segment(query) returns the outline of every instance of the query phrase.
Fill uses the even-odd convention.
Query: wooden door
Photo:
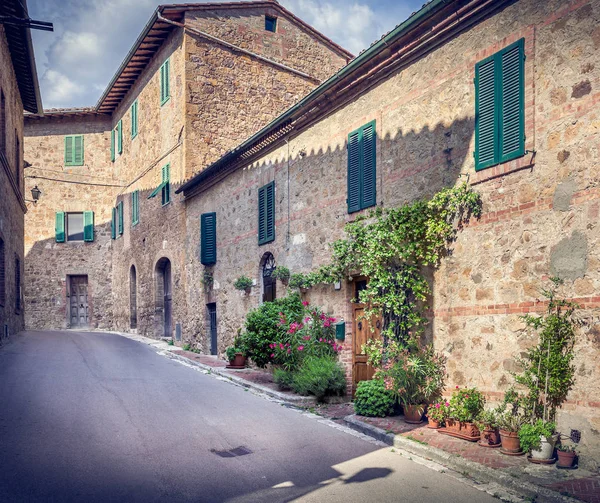
[[[218,355],[217,340],[217,324],[216,307],[216,303],[211,303],[207,304],[207,308],[209,316],[210,324],[211,349],[211,355]]]
[[[137,329],[137,281],[136,270],[134,266],[131,266],[130,273],[130,329]]]
[[[164,336],[170,338],[172,337],[172,306],[171,265],[169,261],[165,262],[163,278],[164,280]]]
[[[70,328],[81,328],[88,327],[89,323],[89,311],[87,285],[87,276],[70,276]]]
[[[364,318],[365,305],[358,303],[353,305],[353,393],[355,392],[357,383],[364,380],[368,380],[372,378],[374,373],[374,368],[367,363],[367,356],[363,351],[361,347],[371,339],[377,339],[381,337],[381,320],[375,317],[370,321]],[[357,291],[355,297],[358,298],[358,291],[366,285],[366,280],[360,280],[355,282]]]

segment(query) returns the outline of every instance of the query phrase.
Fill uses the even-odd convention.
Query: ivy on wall
[[[428,200],[419,200],[396,208],[386,209],[378,208],[359,216],[344,227],[347,237],[332,243],[332,262],[314,272],[293,275],[289,285],[307,287],[320,283],[333,283],[355,273],[367,276],[369,280],[366,288],[360,292],[358,301],[366,305],[365,318],[369,320],[380,316],[383,320],[382,333],[385,345],[389,339],[404,342],[421,333],[426,322],[424,312],[428,296],[431,292],[426,276],[427,270],[438,266],[442,257],[449,253],[458,231],[473,217],[479,218],[481,211],[481,197],[466,184],[441,190]]]

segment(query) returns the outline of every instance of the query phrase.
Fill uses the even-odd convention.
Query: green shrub
[[[345,392],[346,386],[345,374],[344,370],[336,360],[331,357],[312,357],[304,360],[300,368],[295,372],[292,385],[292,389],[299,394],[304,395],[315,395],[320,402],[325,396],[332,395],[341,395]]]
[[[294,376],[293,372],[280,368],[276,368],[273,373],[273,377],[274,381],[278,386],[282,390],[289,390],[293,389],[293,384]]]
[[[383,417],[392,413],[394,406],[396,400],[392,391],[386,389],[383,381],[375,379],[373,380],[363,381],[359,382],[356,390],[354,402],[354,409],[356,413],[363,416],[376,417]]]
[[[547,422],[539,419],[533,424],[524,424],[520,429],[518,433],[521,447],[524,452],[531,452],[531,450],[538,450],[541,446],[541,437],[544,437],[549,440],[553,435],[555,431],[555,424],[551,422]]]
[[[235,280],[234,284],[234,288],[235,288],[242,291],[253,286],[253,280],[248,277],[244,275],[241,276]]]
[[[268,346],[283,341],[287,336],[287,330],[288,326],[281,323],[281,312],[288,322],[300,322],[304,308],[298,293],[272,302],[266,302],[248,313],[245,326],[246,330],[241,336],[241,340],[246,350],[246,355],[251,358],[258,367],[264,368],[271,361],[272,347]]]

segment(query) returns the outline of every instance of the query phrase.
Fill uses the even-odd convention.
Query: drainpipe
[[[159,13],[157,13],[157,18],[161,21],[178,27],[188,31],[237,52],[240,52],[267,63],[268,64],[292,73],[312,81],[313,83],[320,84],[321,80],[310,75],[278,62],[232,44],[207,33],[179,22],[174,21],[164,17]]]

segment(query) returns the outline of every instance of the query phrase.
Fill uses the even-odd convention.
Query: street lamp
[[[39,189],[36,184],[31,190],[32,198],[34,199],[30,200],[25,200],[28,202],[33,202],[34,205],[36,205],[42,193],[40,189]]]

